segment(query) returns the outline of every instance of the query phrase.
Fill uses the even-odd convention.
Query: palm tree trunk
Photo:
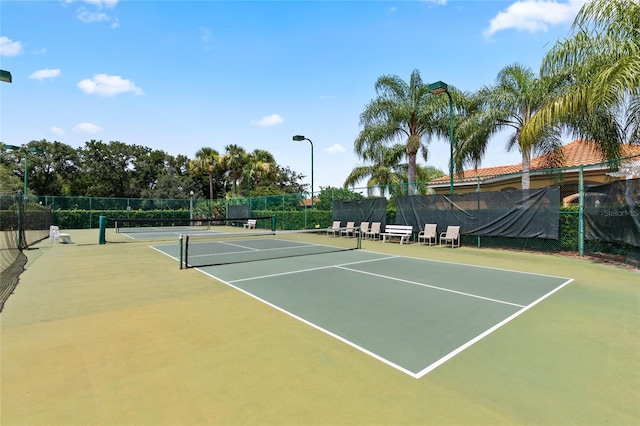
[[[531,152],[531,148],[527,148],[522,150],[522,169],[521,186],[524,191],[530,189],[530,174]]]
[[[415,195],[417,186],[416,179],[416,154],[410,154],[408,160],[408,182],[407,195]]]
[[[237,173],[235,170],[233,173],[233,193],[234,197],[237,196],[237,182],[238,178]]]
[[[214,197],[213,196],[213,175],[211,172],[209,175],[209,181],[210,197],[210,201],[213,201]]]

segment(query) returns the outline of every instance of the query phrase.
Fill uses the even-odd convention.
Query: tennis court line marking
[[[440,263],[469,267],[485,269],[501,271],[529,275],[544,277],[564,279],[564,280],[571,279],[567,277],[536,273],[537,272],[519,271],[510,269],[479,265],[448,261],[416,257],[408,256],[403,256],[401,257],[429,262]]]
[[[505,325],[542,301],[558,291],[573,281],[573,278],[570,278],[562,284],[518,311],[493,326],[485,331],[431,364],[419,372],[412,375],[417,379],[420,378],[427,374],[454,357],[466,349]]]
[[[360,261],[356,261],[335,265],[330,265],[318,267],[297,270],[258,276],[233,280],[229,281],[231,283],[256,280],[274,277],[308,272],[327,269],[335,268],[341,266],[345,266],[366,263],[400,257],[402,256],[384,256],[379,258]],[[204,273],[216,279],[220,279],[205,272]]]
[[[335,266],[336,268],[358,273],[364,274],[386,279],[429,288],[446,292],[448,292],[468,297],[470,297],[498,303],[503,304],[524,308],[526,306],[510,302],[497,299],[490,298],[469,293],[449,289],[413,281],[380,274],[373,273],[365,271],[362,271],[342,266]]]
[[[243,279],[230,281],[226,281],[207,272],[199,268],[194,268],[200,272],[233,288],[293,318],[362,352],[387,365],[412,377],[415,379],[419,379],[454,357],[466,349],[500,328],[513,320],[528,310],[564,287],[573,281],[573,279],[569,279],[559,286],[516,312],[485,331],[429,365],[419,372],[415,373],[369,350],[347,339],[274,304],[250,292],[232,284],[232,282],[246,281],[252,279]],[[335,265],[325,267],[311,268],[304,271],[311,271],[335,267]],[[363,263],[374,261],[379,259],[373,259],[365,261],[351,262],[344,265]],[[285,275],[295,273],[300,271],[289,272],[289,273],[273,274],[263,277]],[[381,259],[401,257],[403,256],[389,256]]]
[[[257,248],[248,247],[240,244],[236,244],[229,242],[221,241],[219,242],[223,245],[226,245],[234,247],[237,247],[241,249],[245,249],[251,251],[259,251],[259,249]],[[237,252],[223,253],[226,254],[243,253],[242,251],[241,252]]]
[[[270,307],[303,323],[329,336],[334,338],[343,343],[383,363],[416,379],[418,378],[415,373],[351,341],[293,313],[270,302],[252,293],[234,285],[227,281],[206,272],[199,268],[195,268],[196,270],[241,292],[248,296],[265,304]],[[323,268],[314,268],[313,270]]]
[[[357,344],[284,309],[243,289],[232,284],[232,282],[238,282],[262,278],[292,274],[300,272],[312,271],[342,266],[403,257],[399,255],[392,255],[363,261],[350,262],[339,265],[332,265],[328,266],[268,275],[258,277],[226,281],[197,267],[194,269],[243,293],[295,319],[360,351],[389,366],[414,378],[419,379],[454,357],[466,349],[489,335],[541,302],[573,281],[572,277],[567,279],[564,283],[534,301],[480,334],[429,365],[419,372],[415,373]],[[525,274],[545,276],[555,278],[562,278],[562,277],[524,272]],[[154,247],[150,247],[174,259],[175,257]],[[486,267],[488,269],[493,269],[511,272],[520,272],[505,269]],[[442,261],[442,263],[458,264],[459,263]]]

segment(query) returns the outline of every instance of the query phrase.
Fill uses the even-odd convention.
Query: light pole
[[[453,120],[454,116],[453,109],[453,101],[450,93],[448,90],[448,85],[440,80],[436,82],[428,85],[428,91],[433,94],[446,93],[449,99],[450,119],[450,160],[449,164],[450,182],[450,194],[454,193],[453,177],[453,173],[454,151],[454,133]]]
[[[193,201],[194,191],[190,191],[190,219],[192,222],[193,218]]]
[[[35,153],[44,153],[44,149],[33,147],[28,148],[25,144],[21,147],[13,145],[2,144],[2,148],[15,151],[21,151],[24,147],[24,157],[25,161],[24,174],[24,186],[23,197],[25,197],[25,203],[28,192],[28,152]]]
[[[304,136],[300,135],[297,135],[293,136],[293,141],[301,141],[305,140],[309,141],[309,142],[311,146],[311,207],[314,208],[314,173],[313,169],[314,165],[313,154],[313,145],[312,141]]]

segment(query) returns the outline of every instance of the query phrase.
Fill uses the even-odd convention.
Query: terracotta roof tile
[[[564,158],[564,163],[563,167],[573,167],[581,165],[591,165],[601,163],[606,161],[605,157],[596,149],[596,145],[590,141],[580,140],[576,140],[562,147]],[[462,175],[454,175],[456,182],[474,181],[479,177],[487,177],[514,173],[518,173],[522,171],[522,162],[518,164],[465,170]],[[640,145],[623,145],[623,157],[640,155]],[[545,168],[545,155],[532,159],[531,164],[531,170],[536,170]],[[429,183],[434,184],[449,182],[449,175],[434,180]]]

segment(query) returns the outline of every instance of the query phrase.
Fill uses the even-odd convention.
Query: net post
[[[184,263],[184,267],[185,269],[189,268],[189,262],[188,264],[189,258],[189,240],[190,236],[186,234],[183,242],[184,244],[184,255],[183,259]]]
[[[102,245],[106,243],[106,222],[107,218],[104,216],[100,216],[99,219],[99,245]]]
[[[362,238],[362,230],[361,228],[357,231],[359,232],[355,232],[357,240],[356,245],[356,247],[359,251],[362,247],[361,248]]]
[[[183,234],[180,234],[179,239],[179,269],[182,270],[183,268]]]

